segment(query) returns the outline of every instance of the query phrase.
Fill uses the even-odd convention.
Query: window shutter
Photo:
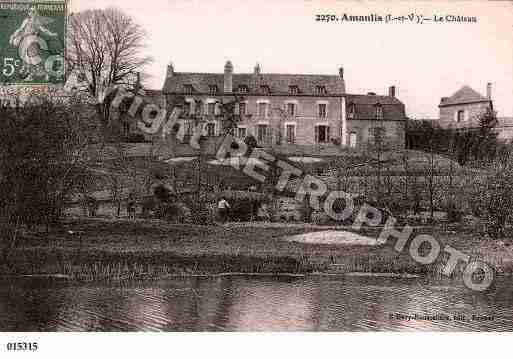
[[[328,143],[330,140],[330,128],[328,125],[326,129],[327,137],[326,139]]]
[[[315,143],[318,143],[319,141],[319,128],[320,127],[316,126],[314,128]]]
[[[457,109],[454,113],[454,122],[457,122],[458,120],[458,113]]]
[[[214,113],[217,117],[218,116],[221,114],[221,107],[220,109],[221,104],[217,102],[216,101],[214,109]]]

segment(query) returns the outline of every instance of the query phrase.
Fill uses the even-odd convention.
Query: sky
[[[386,93],[389,86],[395,85],[397,96],[406,106],[407,115],[412,118],[438,118],[438,106],[441,97],[450,96],[465,84],[486,95],[486,83],[492,82],[492,98],[499,116],[513,116],[513,1],[486,2],[482,1],[383,1],[379,2],[322,0],[259,0],[146,0],[72,0],[72,12],[95,8],[117,7],[131,16],[147,30],[149,36],[147,52],[155,61],[145,70],[151,75],[146,84],[149,88],[161,89],[164,80],[167,64],[172,62],[177,72],[222,72],[227,59],[233,63],[235,72],[251,73],[257,61],[264,73],[293,73],[338,74],[338,68],[343,66],[347,93]],[[315,14],[334,14],[340,18],[344,13],[351,15],[407,16],[411,13],[431,18],[435,15],[444,19],[447,15],[477,17],[477,23],[450,22],[431,22],[426,24],[371,22],[315,22]]]

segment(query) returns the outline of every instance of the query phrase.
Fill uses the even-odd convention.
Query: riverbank
[[[70,220],[45,233],[26,235],[19,240],[16,248],[11,251],[0,266],[0,276],[57,274],[80,280],[159,278],[181,275],[202,275],[228,273],[284,273],[295,274],[324,273],[328,274],[359,273],[384,273],[426,275],[438,275],[446,260],[443,256],[439,261],[427,266],[414,262],[406,251],[398,253],[392,248],[393,242],[378,246],[301,243],[286,241],[288,237],[323,230],[322,226],[263,226],[255,224],[216,226],[202,226],[182,224],[170,224],[158,221],[146,221]],[[500,274],[513,274],[513,246],[509,246],[509,240],[501,241],[485,240],[470,231],[444,232],[435,228],[415,228],[415,233],[430,233],[443,244],[448,244],[474,258],[479,258],[494,266]],[[357,234],[376,238],[380,231],[376,229],[367,229]],[[352,230],[348,227],[339,227],[332,230]]]

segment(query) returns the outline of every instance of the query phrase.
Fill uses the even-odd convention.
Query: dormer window
[[[326,87],[324,86],[316,86],[316,94],[319,95],[325,95],[327,94]]]
[[[238,92],[241,93],[248,93],[248,86],[244,85],[240,85],[238,89]]]
[[[210,95],[216,95],[218,91],[218,89],[217,85],[209,85],[209,91]]]
[[[294,85],[290,86],[289,87],[289,94],[292,95],[297,95],[299,94],[299,90],[298,86]]]
[[[260,87],[260,91],[261,93],[266,95],[270,94],[270,89],[268,85],[261,85]]]
[[[190,84],[185,84],[183,85],[184,89],[184,93],[189,95],[192,94],[194,89],[192,85]]]
[[[354,119],[356,116],[356,105],[354,104],[350,104],[349,107],[348,118]]]
[[[383,119],[383,109],[382,105],[378,103],[377,105],[376,103],[376,119],[381,120]]]

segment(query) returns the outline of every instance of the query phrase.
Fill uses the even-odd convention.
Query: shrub
[[[210,207],[210,205],[208,201],[202,199],[200,200],[191,202],[190,215],[190,221],[196,224],[212,224],[214,220]]]
[[[258,143],[256,139],[253,135],[249,134],[244,140],[244,143],[247,145],[249,154],[254,148],[258,147]]]
[[[490,166],[488,174],[484,178],[476,180],[472,189],[471,206],[473,214],[480,218],[484,223],[486,232],[493,238],[498,238],[504,236],[504,230],[507,223],[513,221],[513,213],[510,211],[513,206],[513,169],[512,159],[510,155],[504,161],[497,161]]]
[[[229,216],[230,219],[236,221],[249,221],[256,218],[258,209],[262,205],[263,201],[259,200],[240,199],[242,200],[232,200],[230,213]]]
[[[146,142],[145,136],[143,134],[135,133],[133,134],[131,134],[128,136],[126,141],[130,143],[137,143]]]

